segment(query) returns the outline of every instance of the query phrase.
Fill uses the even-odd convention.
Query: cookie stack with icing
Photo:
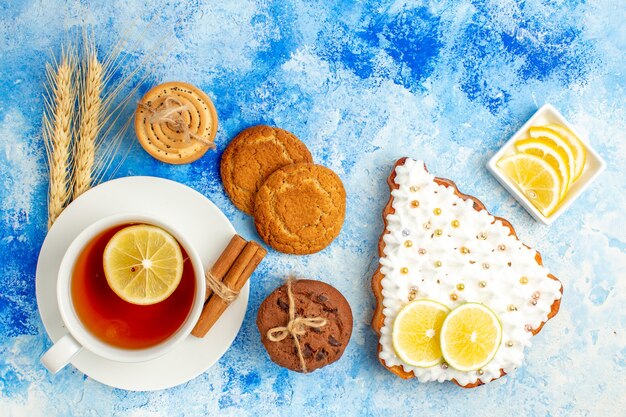
[[[379,244],[380,264],[371,283],[378,302],[372,325],[379,336],[379,360],[392,372],[404,378],[417,377],[420,382],[451,380],[464,387],[474,387],[496,379],[520,366],[524,357],[524,348],[531,346],[531,337],[539,331],[545,323],[558,312],[563,285],[542,265],[540,254],[517,239],[514,229],[506,220],[490,215],[481,202],[474,198],[460,193],[452,181],[433,177],[421,161],[405,158],[398,161],[388,181],[391,191],[391,198],[383,214],[385,228]],[[452,309],[464,303],[472,302],[483,304],[497,315],[502,327],[501,345],[492,360],[480,369],[471,371],[458,371],[444,363],[422,368],[404,363],[395,352],[392,341],[393,322],[400,310],[413,300],[422,298],[437,301]]]
[[[254,216],[256,229],[265,242],[278,251],[293,254],[308,254],[318,252],[330,244],[340,232],[345,215],[346,195],[341,179],[330,169],[313,163],[311,155],[306,147],[295,135],[282,129],[260,125],[243,130],[233,139],[226,149],[222,157],[220,170],[223,183],[227,193],[233,202],[240,210]]]

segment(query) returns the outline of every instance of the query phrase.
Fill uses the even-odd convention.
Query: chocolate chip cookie
[[[291,254],[308,254],[317,252],[325,248],[338,236],[344,221],[346,205],[346,193],[340,178],[331,170],[323,166],[310,163],[300,163],[286,166],[277,170],[269,176],[257,192],[254,213],[256,229],[265,242],[278,251]]]
[[[257,323],[261,336],[261,340],[273,362],[288,369],[299,372],[311,372],[337,361],[342,355],[349,341],[353,325],[353,319],[351,309],[347,301],[340,292],[333,287],[320,281],[303,279],[289,282],[273,291],[263,302],[258,310]],[[290,307],[292,307],[293,317],[299,324],[290,319]],[[289,330],[292,322],[291,330],[297,333],[296,338]],[[292,295],[291,302],[289,295],[290,285]]]
[[[305,162],[312,162],[312,157],[306,146],[293,134],[283,129],[262,125],[258,125],[246,129],[239,133],[230,143],[222,155],[220,170],[223,184],[228,195],[235,205],[241,210],[249,214],[253,214],[256,193],[267,177],[277,169],[290,164]]]

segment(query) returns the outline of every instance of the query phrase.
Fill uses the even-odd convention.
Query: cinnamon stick
[[[223,280],[223,284],[235,292],[239,292],[267,253],[258,243],[252,241],[247,243],[243,250],[226,275]],[[206,303],[199,319],[191,334],[197,337],[204,337],[225,311],[229,304],[214,293]]]
[[[266,249],[255,243],[258,248],[252,259],[245,268],[235,285],[235,287],[242,288],[253,273],[256,269],[267,253]]]
[[[222,281],[241,253],[246,244],[246,240],[236,233],[232,238],[227,246],[209,272],[215,280]],[[212,290],[207,286],[205,298],[205,303],[212,294]]]

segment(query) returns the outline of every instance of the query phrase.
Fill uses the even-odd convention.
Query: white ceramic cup
[[[57,300],[61,316],[68,333],[59,339],[40,359],[43,364],[51,373],[56,373],[71,361],[72,357],[84,348],[104,358],[120,362],[140,362],[153,359],[165,354],[189,336],[201,313],[204,303],[206,287],[202,262],[200,256],[191,243],[179,232],[164,220],[153,216],[135,213],[125,213],[110,216],[99,220],[84,229],[72,242],[65,253],[59,269],[57,287]],[[195,291],[193,303],[186,319],[176,332],[159,344],[143,349],[124,349],[105,343],[93,335],[83,324],[78,317],[74,308],[71,295],[71,281],[76,260],[86,245],[101,233],[113,227],[130,223],[138,223],[154,225],[162,228],[174,236],[186,252],[193,267],[195,280]]]

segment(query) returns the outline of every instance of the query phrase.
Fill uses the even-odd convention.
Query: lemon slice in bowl
[[[570,176],[568,155],[558,146],[556,142],[551,139],[542,137],[536,138],[529,138],[518,141],[515,145],[518,151],[538,156],[542,158],[556,169],[559,173],[563,184],[560,192],[559,199],[563,198],[569,188],[571,178]]]
[[[577,166],[576,157],[574,154],[574,150],[570,143],[566,140],[555,130],[542,126],[537,126],[529,128],[529,133],[531,138],[545,137],[554,141],[561,150],[567,154],[569,162],[568,166],[570,173],[570,177],[572,181],[576,178]]]
[[[562,184],[559,174],[555,168],[543,159],[535,155],[524,153],[519,153],[502,158],[496,164],[518,187],[528,199],[545,217],[549,217],[555,210],[560,200]]]
[[[394,320],[392,332],[392,341],[394,349],[399,358],[409,365],[420,367],[429,367],[441,363],[442,357],[439,341],[440,331],[443,322],[450,309],[444,305],[436,301],[428,299],[421,299],[412,302],[403,307]]]
[[[543,126],[558,133],[571,147],[575,160],[574,162],[575,166],[575,174],[571,181],[573,182],[579,178],[583,171],[586,162],[587,154],[584,146],[582,142],[573,132],[563,125],[557,124],[550,124]]]
[[[141,224],[126,227],[117,232],[108,242],[103,253],[103,266],[106,279],[111,289],[122,299],[132,304],[145,305],[155,304],[168,298],[176,289],[182,278],[184,262],[181,249],[175,238],[163,229],[150,225]]]
[[[481,303],[465,303],[450,312],[447,316],[442,325],[440,338],[442,355],[448,365],[460,371],[470,371],[477,370],[486,365],[492,360],[501,344],[502,334],[502,327],[495,313]]]

